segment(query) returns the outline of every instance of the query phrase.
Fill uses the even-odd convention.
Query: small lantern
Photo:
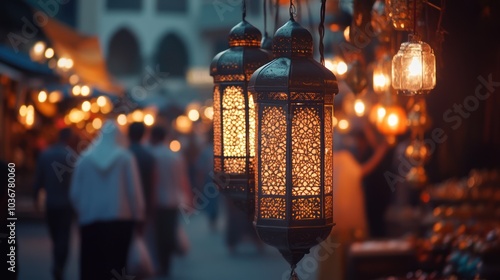
[[[214,78],[213,105],[214,151],[214,178],[226,178],[222,180],[215,180],[221,192],[226,194],[237,206],[248,214],[249,218],[253,218],[254,200],[254,179],[255,131],[255,113],[253,97],[247,91],[248,82],[252,74],[257,68],[271,60],[271,53],[261,49],[261,34],[259,30],[244,20],[230,30],[229,39],[230,48],[216,55],[211,64],[210,73]]]
[[[405,110],[400,106],[396,104],[385,107],[385,113],[380,122],[377,122],[377,127],[380,132],[388,137],[388,142],[392,145],[395,141],[395,136],[405,133],[407,129],[407,119]]]
[[[391,78],[392,64],[390,59],[388,56],[384,56],[381,60],[376,63],[373,72],[373,89],[375,93],[380,94],[387,92],[390,88],[391,84]]]
[[[333,73],[313,59],[313,40],[311,34],[297,23],[292,18],[276,32],[273,42],[273,52],[275,59],[258,69],[253,75],[249,84],[249,91],[254,95],[256,103],[256,199],[255,224],[258,235],[266,243],[277,248],[292,267],[292,280],[297,277],[293,270],[305,254],[315,245],[328,236],[333,225],[332,219],[333,163],[333,97],[338,91],[337,81]]]
[[[387,13],[392,22],[394,29],[400,31],[410,31],[414,30],[415,20],[415,16],[417,19],[420,15],[422,10],[422,1],[418,0],[386,0],[386,5]]]
[[[409,42],[402,43],[399,52],[393,57],[392,64],[392,86],[400,93],[410,95],[423,93],[427,93],[435,87],[436,81],[436,63],[433,51],[429,45],[421,41],[417,35],[409,35]]]

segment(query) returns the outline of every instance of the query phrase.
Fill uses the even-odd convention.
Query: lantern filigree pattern
[[[286,142],[282,141],[287,137],[287,124],[285,112],[283,108],[271,106],[263,107],[263,113],[261,134],[261,163],[263,172],[261,172],[261,191],[263,195],[278,195],[284,197],[286,192],[286,165],[287,161],[286,156]]]
[[[392,86],[400,93],[410,95],[425,93],[427,93],[435,87],[436,81],[436,63],[434,54],[432,49],[428,44],[421,41],[417,35],[410,35],[410,40],[401,44],[401,46],[397,54],[393,57],[392,64]]]
[[[214,178],[225,178],[225,180],[216,182],[222,193],[226,194],[238,207],[246,212],[249,218],[253,217],[254,201],[254,177],[253,158],[255,154],[255,108],[252,95],[251,97],[247,90],[248,81],[255,70],[270,60],[270,53],[260,49],[261,32],[244,20],[233,28],[229,35],[229,49],[220,53],[213,59],[210,71],[214,79],[214,114],[213,118],[214,134]]]
[[[249,84],[249,91],[254,95],[256,104],[256,206],[255,225],[260,238],[266,243],[277,248],[293,268],[309,249],[328,236],[332,227],[333,141],[333,95],[338,92],[337,82],[333,73],[312,58],[313,51],[311,34],[292,19],[276,32],[273,41],[273,52],[275,59],[260,68],[253,74]]]

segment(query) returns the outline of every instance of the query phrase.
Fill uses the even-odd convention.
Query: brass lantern
[[[213,102],[214,156],[214,178],[224,178],[215,180],[221,192],[227,195],[237,206],[248,214],[249,218],[253,218],[254,200],[254,176],[253,163],[255,152],[255,113],[253,97],[247,91],[248,82],[253,72],[262,65],[270,61],[271,53],[261,49],[261,34],[259,30],[244,20],[230,30],[229,39],[229,48],[215,56],[210,67],[210,73],[214,80]]]
[[[292,267],[292,280],[297,277],[293,270],[305,254],[315,245],[328,236],[332,228],[333,149],[333,97],[338,91],[337,81],[333,73],[313,59],[313,40],[311,34],[292,18],[276,32],[273,42],[274,60],[261,67],[253,74],[249,84],[249,90],[254,96],[256,103],[256,206],[254,223],[259,237],[266,243],[277,248]]]
[[[420,41],[420,37],[412,33],[409,37],[409,42],[402,43],[398,53],[393,57],[392,64],[392,84],[394,89],[398,90],[398,93],[410,95],[425,93],[427,93],[435,87],[436,81],[436,63],[434,54],[432,49],[427,43]]]

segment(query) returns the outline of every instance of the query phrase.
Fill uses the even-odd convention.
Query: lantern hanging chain
[[[267,26],[267,7],[266,2],[268,1],[264,0],[263,1],[263,5],[264,21],[264,37],[268,37]]]
[[[245,21],[246,19],[246,0],[242,0],[242,20]]]
[[[293,0],[290,0],[290,5],[289,9],[290,19],[293,20],[294,20],[294,16],[296,15],[296,11],[297,11],[295,6],[293,2]]]
[[[326,4],[326,0],[321,0],[320,20],[320,23],[318,28],[319,34],[319,43],[320,61],[323,66],[325,64],[324,57],[324,40],[325,30],[324,26],[325,20]]]
[[[416,37],[417,34],[417,0],[413,0],[413,32]]]
[[[279,4],[279,0],[275,0],[275,7],[274,5],[275,11],[275,19],[274,26],[274,30],[273,34],[278,29],[279,19],[279,12],[280,8]]]

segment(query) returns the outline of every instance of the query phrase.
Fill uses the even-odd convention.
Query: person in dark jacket
[[[62,279],[66,262],[69,252],[70,236],[70,232],[73,215],[71,204],[69,197],[69,189],[72,172],[72,168],[76,159],[73,151],[69,146],[72,136],[71,128],[64,128],[59,133],[59,141],[42,152],[38,159],[37,164],[34,187],[34,197],[35,207],[38,208],[38,197],[41,189],[45,189],[46,195],[45,207],[46,219],[53,248],[53,263],[52,272],[55,279]]]

